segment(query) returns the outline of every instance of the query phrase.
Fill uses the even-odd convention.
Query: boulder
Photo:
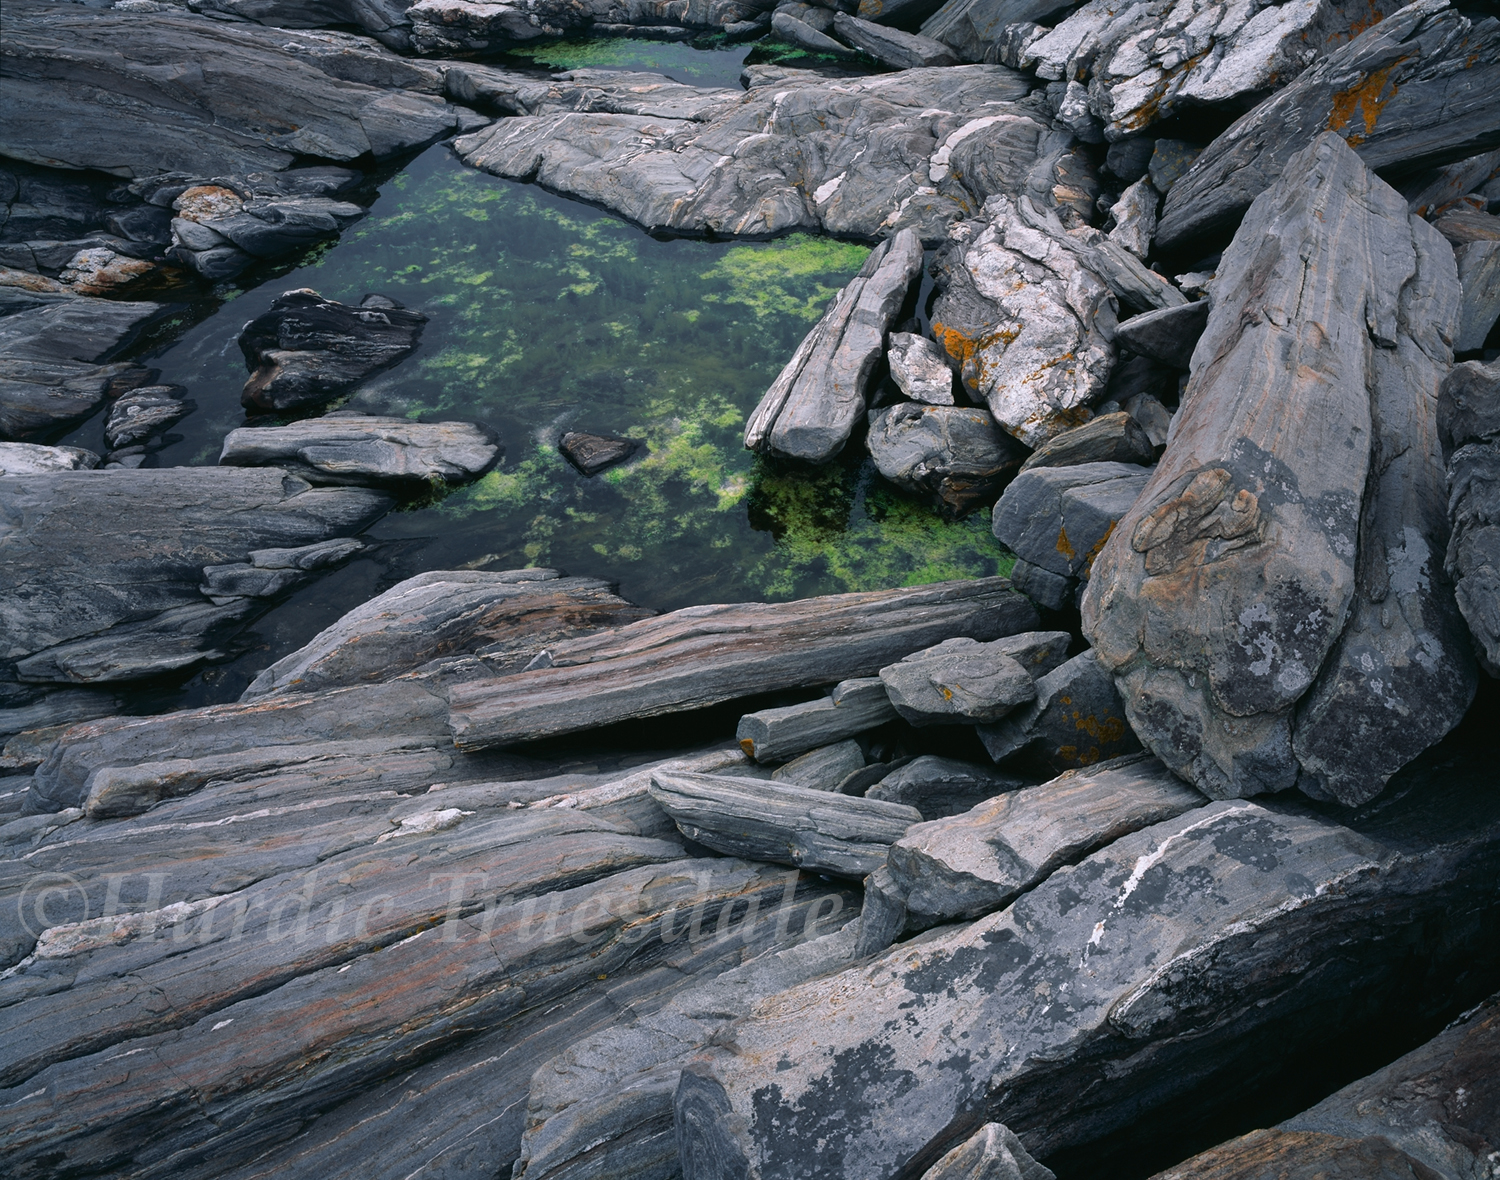
[[[570,463],[584,476],[589,477],[631,459],[644,445],[638,440],[570,431],[563,434],[559,441],[559,450]]]
[[[727,855],[740,855],[858,880],[884,862],[888,846],[922,818],[915,808],[787,784],[685,772],[658,771],[652,774],[651,796],[663,807],[687,837]]]
[[[901,31],[840,12],[834,16],[833,29],[845,42],[887,66],[896,69],[902,69],[956,65],[959,59],[948,46],[931,38]]]
[[[1401,167],[1402,171],[1463,158],[1493,144],[1500,108],[1500,22],[1487,18],[1474,23],[1444,0],[1418,0],[1370,27],[1301,74],[1295,81],[1242,117],[1212,142],[1167,194],[1157,236],[1158,247],[1170,249],[1233,224],[1257,195],[1271,187],[1292,159],[1327,130],[1341,134],[1369,168]]]
[[[1193,351],[1205,328],[1211,305],[1209,300],[1203,300],[1146,312],[1122,321],[1116,331],[1116,344],[1135,353],[1183,371],[1189,370]]]
[[[1060,869],[1138,829],[1169,820],[1208,803],[1204,796],[1182,783],[1155,758],[1138,754],[1067,772],[1044,784],[1008,791],[962,812],[916,825],[892,846],[888,860],[890,885],[899,895],[916,929],[959,918],[973,918],[998,910]]]
[[[105,446],[111,451],[144,442],[168,426],[178,421],[196,408],[196,403],[184,399],[185,390],[178,386],[155,385],[139,387],[111,403],[104,425]]]
[[[763,710],[741,716],[735,738],[746,754],[759,762],[778,762],[824,745],[833,743],[896,719],[897,715],[878,676],[846,680],[836,685],[829,696],[800,704]]]
[[[416,423],[406,419],[338,413],[278,427],[240,427],[227,434],[219,460],[222,466],[279,466],[315,484],[331,484],[436,483],[459,484],[475,479],[498,460],[500,450],[491,431],[467,422]]]
[[[1055,774],[1140,750],[1140,743],[1126,718],[1126,711],[1113,682],[1091,651],[1086,650],[1037,680],[1035,700],[1027,709],[1018,710],[998,723],[978,727],[977,732],[988,753],[997,762],[1022,754]]]
[[[1153,449],[1153,453],[1159,457],[1169,438],[1174,413],[1150,393],[1137,393],[1124,403],[1123,408],[1144,432]]]
[[[1277,184],[1259,198],[1218,267],[1214,305],[1170,443],[1141,496],[1103,547],[1082,603],[1085,634],[1119,685],[1135,732],[1177,773],[1214,797],[1236,797],[1302,785],[1319,796],[1354,802],[1377,793],[1393,772],[1454,725],[1466,709],[1475,685],[1466,641],[1438,561],[1447,530],[1435,415],[1436,391],[1451,356],[1444,340],[1457,313],[1458,290],[1451,249],[1331,132],[1294,157]]]
[[[889,335],[887,357],[891,376],[902,393],[915,401],[931,405],[950,406],[954,404],[953,374],[943,350],[926,337],[895,331]]]
[[[982,643],[967,639],[951,640],[908,656],[880,671],[880,678],[896,711],[914,725],[981,723],[995,721],[1036,696],[1032,681],[1060,666],[1065,657],[1070,638],[1064,632],[1031,632]]]
[[[1458,330],[1453,341],[1454,352],[1465,352],[1481,349],[1500,317],[1500,241],[1475,241],[1458,246],[1455,251],[1462,294],[1462,302]]]
[[[171,203],[177,215],[171,220],[171,256],[211,281],[231,277],[260,259],[273,258],[335,234],[365,214],[362,206],[315,193],[285,192],[262,172],[255,179],[221,178],[185,189]],[[347,169],[318,169],[322,172],[347,173]]]
[[[280,410],[320,406],[348,392],[371,374],[400,362],[415,350],[427,316],[404,308],[382,296],[367,296],[357,308],[326,299],[309,289],[298,289],[279,296],[268,311],[246,324],[238,340],[250,374],[240,400],[249,409]]]
[[[1054,611],[1072,609],[1076,606],[1078,579],[1058,574],[1023,559],[1016,559],[1010,574],[1013,585],[1040,607]]]
[[[1060,467],[1102,462],[1149,465],[1155,462],[1157,452],[1152,440],[1130,413],[1120,411],[1096,417],[1084,424],[1056,435],[1032,453],[1020,467],[1022,472],[1041,467]]]
[[[93,452],[78,447],[48,446],[20,443],[0,442],[0,476],[22,476],[60,471],[87,470],[98,466],[101,458]]]
[[[787,41],[815,53],[838,57],[850,57],[855,56],[848,47],[785,10],[787,6],[782,6],[773,15],[771,23],[772,31]]]
[[[984,1125],[962,1144],[947,1153],[922,1176],[922,1180],[1055,1180],[1054,1173],[1034,1160],[1025,1150],[1019,1139],[1002,1124],[992,1122]]]
[[[1151,476],[1134,463],[1093,462],[1066,466],[1038,466],[1019,474],[1010,484],[996,506],[992,525],[995,536],[1022,559],[1064,577],[1089,577],[1095,561],[1118,524],[1129,513]]]
[[[1438,409],[1449,488],[1448,512],[1452,530],[1445,554],[1445,570],[1454,583],[1457,604],[1468,626],[1479,661],[1491,675],[1500,675],[1500,562],[1500,365],[1469,362],[1456,366],[1443,382]]]
[[[858,742],[851,739],[812,750],[793,759],[772,773],[772,780],[820,791],[835,791],[851,776],[866,768],[865,756]]]
[[[981,409],[903,403],[871,413],[867,444],[870,455],[881,475],[903,489],[929,497],[951,515],[961,516],[994,499],[1006,481],[1019,469],[1026,450],[1019,443],[1000,430],[987,412]]]
[[[992,768],[938,756],[923,755],[888,773],[863,793],[865,798],[915,807],[927,822],[963,812],[984,800],[1028,786],[1027,780],[999,773]]]
[[[865,410],[870,383],[885,351],[886,332],[902,306],[923,262],[922,240],[909,228],[874,249],[855,278],[840,292],[758,404],[747,423],[744,440],[747,448],[816,463],[830,460],[841,450]]]

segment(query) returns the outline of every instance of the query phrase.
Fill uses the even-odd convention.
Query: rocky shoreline
[[[527,1180],[997,1180],[1489,1175],[1500,1146],[1494,998],[1500,986],[1500,800],[1488,745],[1500,704],[1500,20],[1439,0],[1407,4],[898,2],[50,0],[5,15],[0,90],[23,113],[0,128],[0,1121],[14,1177],[523,1177]],[[245,415],[208,466],[158,466],[165,432],[202,409],[149,362],[209,292],[262,281],[366,217],[380,172],[444,141],[465,167],[595,204],[658,234],[762,237],[800,230],[875,243],[743,420],[745,448],[794,477],[866,454],[871,476],[949,520],[983,511],[1015,566],[1000,576],[653,612],[604,579],[544,568],[431,570],[395,581],[263,668],[236,701],[162,710],[162,688],[230,658],[250,625],[370,549],[366,531],[389,512],[500,472],[506,446],[489,424],[375,410],[360,391],[399,381],[442,306],[287,289],[239,332]],[[525,70],[499,54],[579,34],[780,46],[731,89],[622,69]],[[548,444],[587,481],[650,458],[642,439],[557,426]],[[103,450],[60,444],[83,421],[103,426]]]

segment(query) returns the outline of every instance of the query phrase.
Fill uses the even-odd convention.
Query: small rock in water
[[[953,372],[942,349],[935,343],[927,338],[909,333],[892,333],[889,338],[887,358],[893,379],[903,394],[916,401],[931,405],[954,406]]]
[[[570,463],[585,476],[592,476],[626,461],[635,455],[643,447],[639,441],[620,437],[569,431],[561,436],[558,449]]]
[[[184,390],[177,386],[157,385],[138,388],[117,400],[110,408],[104,430],[106,446],[112,451],[142,442],[161,429],[181,419],[195,408],[195,403],[183,399]]]

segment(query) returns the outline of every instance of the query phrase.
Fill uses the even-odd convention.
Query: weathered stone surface
[[[1036,684],[1036,698],[1032,705],[995,724],[978,727],[977,731],[990,756],[997,762],[1021,753],[1057,773],[1137,751],[1141,745],[1126,719],[1126,710],[1107,671],[1102,668],[1092,652],[1086,650],[1040,678]]]
[[[1122,838],[1070,869],[1061,870],[998,914],[894,948],[876,960],[761,1000],[682,1076],[677,1098],[685,1180],[727,1174],[699,1163],[726,1160],[747,1177],[915,1175],[985,1121],[1003,1121],[1043,1157],[1156,1117],[1200,1119],[1239,1109],[1242,1091],[1229,1083],[1293,1042],[1305,1054],[1375,1033],[1415,1002],[1432,1012],[1433,962],[1467,976],[1473,962],[1466,940],[1487,937],[1458,905],[1491,904],[1496,812],[1492,800],[1467,817],[1489,777],[1483,757],[1416,783],[1397,807],[1354,819],[1354,827],[1243,801],[1214,803]],[[1436,951],[1411,978],[1409,955],[1391,939],[1422,930]],[[1451,980],[1436,986],[1457,1009],[1485,982],[1454,986]]]
[[[1151,393],[1138,393],[1128,399],[1122,407],[1143,430],[1158,457],[1169,438],[1174,412],[1168,409]]]
[[[1154,237],[1160,196],[1147,178],[1143,177],[1129,186],[1109,211],[1115,223],[1108,235],[1109,239],[1142,259],[1148,256]]]
[[[1248,113],[1215,140],[1168,193],[1158,229],[1157,246],[1171,248],[1228,225],[1282,174],[1292,157],[1327,130],[1343,136],[1371,169],[1397,165],[1404,169],[1466,157],[1483,147],[1492,147],[1500,121],[1500,22],[1488,18],[1473,24],[1443,0],[1419,0],[1374,25],[1299,76],[1292,84]]]
[[[834,791],[851,775],[866,768],[865,756],[858,743],[851,739],[810,751],[792,760],[772,773],[772,780],[820,791]]]
[[[1109,290],[1064,243],[1066,236],[1060,222],[1023,196],[1015,201],[998,195],[985,204],[985,220],[955,227],[952,244],[936,265],[942,292],[933,308],[933,332],[957,364],[966,390],[976,400],[986,404],[1001,427],[1028,446],[1036,447],[1054,435],[1087,419],[1087,405],[1103,393],[1114,358],[1112,340],[1117,307]]]
[[[706,122],[743,95],[736,89],[689,86],[657,73],[592,69],[567,70],[547,78],[468,62],[448,64],[444,76],[446,93],[457,101],[483,105],[510,115],[546,115],[578,111],[617,114]]]
[[[880,475],[908,491],[932,497],[951,514],[962,515],[994,499],[1006,481],[1020,468],[1026,449],[1000,430],[986,410],[952,406],[927,406],[903,403],[871,413],[867,447]]]
[[[277,693],[314,692],[378,681],[426,668],[442,678],[460,656],[474,656],[478,674],[489,676],[522,669],[555,642],[647,618],[653,613],[619,598],[611,584],[595,578],[564,578],[554,570],[532,569],[513,571],[437,571],[416,575],[357,607],[299,649],[263,670],[243,693],[246,701]]]
[[[417,423],[406,419],[338,413],[278,427],[240,427],[227,434],[218,462],[230,466],[278,466],[315,484],[366,484],[428,482],[463,483],[476,478],[497,460],[500,450],[491,431],[466,422]]]
[[[298,29],[334,26],[355,26],[394,50],[410,49],[410,19],[407,15],[410,0],[201,0],[196,9],[228,14],[275,27]]]
[[[954,724],[997,721],[1018,706],[1035,699],[1035,688],[1030,671],[996,644],[944,645],[914,655],[881,670],[880,676],[896,712],[914,725]]]
[[[1459,246],[1455,252],[1462,291],[1462,302],[1458,329],[1453,341],[1454,352],[1462,352],[1481,349],[1500,316],[1500,241],[1478,241]]]
[[[179,420],[196,408],[195,403],[182,397],[185,391],[180,387],[157,385],[138,388],[111,403],[104,425],[105,446],[112,450],[144,442],[155,434]]]
[[[1210,301],[1206,299],[1173,307],[1149,311],[1122,321],[1115,332],[1117,344],[1136,353],[1181,370],[1189,369],[1193,351],[1204,330],[1210,311]]]
[[[563,434],[559,441],[559,449],[566,459],[583,475],[591,476],[628,460],[641,449],[643,444],[638,440],[569,431]]]
[[[1452,530],[1445,556],[1445,570],[1455,583],[1456,602],[1468,626],[1480,662],[1491,675],[1500,675],[1500,365],[1469,362],[1456,366],[1442,384],[1438,409],[1443,450],[1448,456],[1449,514]]]
[[[932,405],[950,406],[954,404],[953,387],[953,374],[943,350],[928,338],[907,333],[890,333],[887,356],[892,378],[902,393],[916,401]]]
[[[20,476],[62,471],[85,470],[97,467],[101,458],[95,453],[79,447],[55,447],[21,443],[0,442],[0,476]]]
[[[923,1175],[922,1180],[1055,1180],[1055,1174],[1034,1160],[1025,1150],[1019,1139],[1002,1124],[992,1122],[984,1125],[965,1142],[946,1154]]]
[[[928,37],[904,32],[839,12],[833,19],[833,29],[846,43],[892,68],[903,69],[955,65],[959,60],[946,44]]]
[[[986,52],[990,44],[999,40],[1007,26],[1018,23],[1040,21],[1063,8],[1056,0],[948,0],[922,24],[921,30],[924,35],[941,41],[953,47],[965,61],[986,61]]]
[[[81,419],[96,410],[107,397],[142,383],[146,371],[127,364],[101,364],[123,353],[138,337],[143,329],[167,310],[162,304],[15,292],[0,297],[0,439],[20,439]]]
[[[1088,577],[1095,561],[1118,523],[1127,514],[1151,476],[1132,463],[1099,462],[1072,465],[1035,467],[1015,477],[996,506],[993,519],[993,534],[1022,559],[1064,577]]]
[[[234,276],[259,259],[275,257],[335,234],[365,214],[362,206],[322,194],[346,188],[362,178],[358,173],[336,168],[303,168],[282,179],[276,173],[220,178],[186,188],[172,201],[171,248],[168,255],[212,281]]]
[[[746,754],[760,762],[778,762],[821,746],[839,741],[898,718],[878,675],[846,680],[838,684],[828,697],[795,705],[764,710],[742,716],[737,729],[736,739]]]
[[[1027,780],[997,772],[992,768],[932,755],[923,755],[890,772],[863,793],[865,798],[900,804],[916,808],[927,822],[961,813],[986,799],[1030,785]]]
[[[741,855],[859,880],[884,862],[888,846],[923,817],[915,808],[791,785],[722,776],[661,771],[652,774],[651,794],[689,838],[728,855]]]
[[[1072,609],[1076,604],[1077,579],[1056,573],[1022,559],[1017,559],[1011,571],[1011,578],[1014,586],[1039,606],[1052,610]]]
[[[350,161],[366,154],[384,158],[439,138],[457,127],[458,111],[436,96],[404,89],[422,73],[369,41],[343,33],[303,33],[296,36],[212,19],[183,11],[99,10],[68,3],[37,3],[6,20],[5,43],[10,98],[28,109],[28,119],[10,121],[0,133],[0,150],[12,158],[70,168],[92,168],[128,177],[178,170],[206,176],[287,168],[299,155]]]
[[[1032,87],[1024,77],[1001,66],[973,65],[912,70],[841,81],[836,90],[814,72],[779,70],[705,119],[606,113],[616,99],[600,99],[600,113],[554,111],[507,120],[455,142],[461,158],[477,168],[514,179],[534,179],[557,191],[599,202],[644,226],[738,234],[773,233],[801,226],[875,238],[911,226],[927,241],[940,239],[947,224],[977,208],[992,191],[1020,191],[1034,173],[1038,199],[1052,205],[1066,199],[1089,207],[1093,199],[1076,192],[1075,172],[1088,184],[1087,168],[1067,149],[1067,135],[1054,145],[1036,112],[1013,104]],[[955,153],[966,166],[951,167]]]
[[[817,53],[840,57],[854,56],[848,47],[788,12],[784,4],[773,15],[771,25],[773,32],[788,42]]]
[[[1155,462],[1156,450],[1146,432],[1128,412],[1120,411],[1097,417],[1084,424],[1056,435],[1033,452],[1020,467],[1022,472],[1040,467],[1073,466],[1096,462],[1147,464]]]
[[[1141,497],[1103,548],[1083,601],[1084,627],[1102,662],[1118,679],[1133,728],[1173,770],[1217,798],[1286,789],[1304,772],[1315,789],[1348,799],[1369,797],[1397,768],[1457,723],[1473,690],[1467,655],[1450,624],[1449,590],[1434,559],[1444,544],[1435,419],[1436,388],[1452,357],[1444,340],[1457,309],[1457,282],[1445,244],[1335,135],[1325,135],[1293,159],[1277,185],[1259,198],[1218,268],[1213,311],[1168,449]],[[1358,749],[1340,753],[1340,742],[1357,734]]]
[[[817,463],[829,460],[841,450],[866,408],[869,384],[885,351],[885,335],[921,269],[923,254],[921,239],[909,228],[874,250],[854,279],[841,291],[777,377],[747,421],[745,439],[746,448]]]
[[[892,846],[888,861],[892,884],[918,928],[957,918],[973,918],[999,909],[1058,870],[1132,832],[1206,805],[1206,798],[1177,779],[1157,759],[1136,754],[1065,774],[1044,784],[1006,792],[961,813],[915,826]]]

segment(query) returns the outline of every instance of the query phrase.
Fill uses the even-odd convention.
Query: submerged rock
[[[180,386],[155,385],[137,388],[114,402],[109,408],[104,427],[105,446],[111,451],[143,442],[196,409],[195,403],[182,397],[185,392]]]
[[[1021,467],[1025,448],[1000,430],[986,411],[967,407],[933,406],[904,403],[871,413],[866,444],[879,473],[902,489],[930,497],[953,515],[963,515],[984,504],[992,502],[1008,479]]]
[[[562,435],[559,444],[559,449],[566,459],[583,475],[592,476],[628,460],[640,450],[643,444],[638,440],[570,431]]]
[[[478,477],[495,462],[501,452],[490,431],[467,422],[425,423],[341,412],[323,418],[309,419],[281,427],[240,427],[227,434],[218,462],[230,466],[278,466],[315,484],[464,483]]]

